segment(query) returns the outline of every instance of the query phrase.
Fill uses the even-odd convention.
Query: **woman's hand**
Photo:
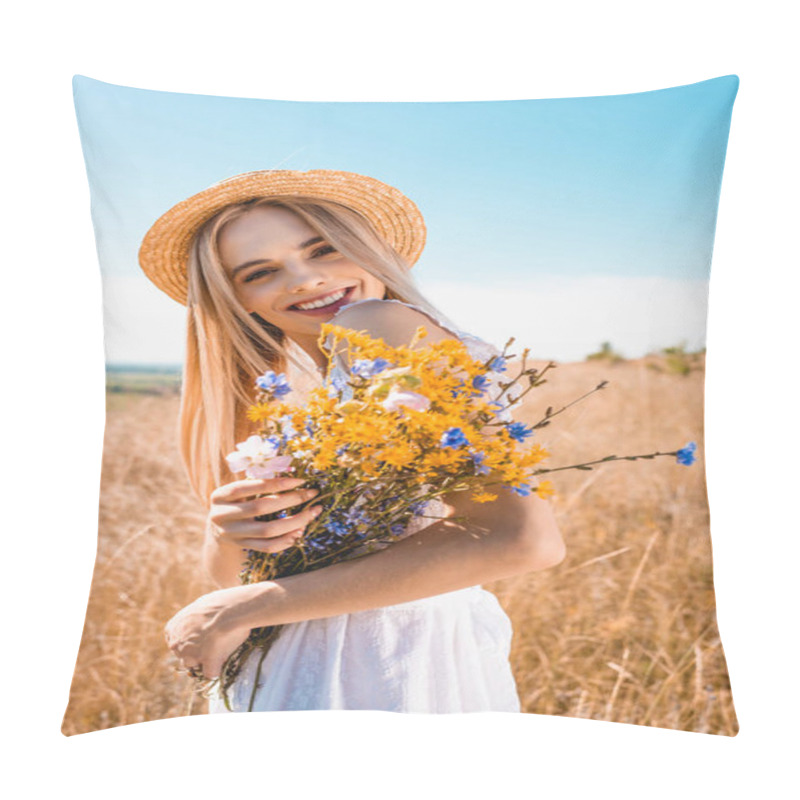
[[[249,549],[269,553],[279,552],[292,546],[302,535],[306,527],[322,510],[322,505],[310,506],[295,514],[267,522],[256,521],[255,517],[276,512],[302,504],[318,494],[317,489],[299,489],[306,481],[296,478],[283,477],[268,479],[251,479],[236,481],[219,487],[212,493],[209,519],[213,536],[221,543],[235,546],[243,550]]]
[[[238,620],[235,610],[245,598],[247,587],[236,587],[215,591],[202,596],[173,616],[165,626],[166,643],[188,670],[194,670],[206,678],[217,678],[225,661],[247,638],[251,628]]]

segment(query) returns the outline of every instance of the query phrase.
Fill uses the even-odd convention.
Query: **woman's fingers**
[[[271,494],[246,503],[238,504],[241,511],[241,518],[249,518],[272,513],[299,505],[319,495],[319,489],[298,489],[298,490],[285,492],[278,494]]]
[[[269,479],[249,479],[232,482],[219,487],[213,491],[210,497],[212,505],[218,504],[223,505],[237,503],[260,494],[281,492],[295,489],[304,484],[306,480],[299,478],[284,477]]]
[[[250,530],[254,533],[256,537],[273,538],[287,534],[298,529],[302,530],[314,519],[322,512],[322,506],[312,506],[296,514],[266,522],[256,522]]]
[[[246,504],[242,506],[223,507],[209,514],[210,521],[227,532],[241,531],[252,525],[261,526],[264,522],[255,518],[300,505],[318,495],[318,490],[304,490],[300,492],[291,492],[263,498],[252,504]],[[270,521],[278,523],[274,529],[281,533],[286,530],[286,523],[295,520],[313,508],[321,508],[321,506],[310,506],[295,514]]]
[[[294,531],[303,530],[322,510],[322,506],[317,505],[308,508],[296,514],[266,522],[259,522],[253,519],[242,520],[229,523],[221,532],[226,538],[233,541],[240,546],[243,539],[272,539],[283,536]]]
[[[303,535],[303,529],[301,528],[280,536],[267,539],[263,538],[257,538],[243,539],[238,542],[244,548],[266,553],[276,553],[294,546]]]
[[[227,603],[221,597],[222,591],[205,595],[181,610],[168,621],[164,631],[167,644],[183,665],[194,677],[217,678],[226,660],[250,634],[250,628],[229,627],[223,623],[219,612]]]
[[[306,481],[296,478],[277,478],[265,480],[243,480],[224,485],[211,494],[212,505],[209,514],[210,530],[216,538],[243,548],[269,553],[281,551],[295,544],[297,539],[312,520],[322,512],[322,505],[308,507],[297,513],[264,522],[256,518],[298,506],[311,500],[320,493],[318,489],[300,488]]]
[[[251,519],[257,516],[278,512],[306,502],[319,494],[319,489],[297,489],[297,490],[271,494],[252,500],[229,504],[219,503],[213,503],[208,517],[213,523],[220,525],[245,519]]]

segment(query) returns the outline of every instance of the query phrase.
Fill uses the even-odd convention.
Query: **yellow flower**
[[[548,480],[541,480],[535,490],[536,494],[543,499],[546,499],[551,496],[555,494],[552,482]]]
[[[479,492],[472,495],[471,499],[476,502],[481,503],[491,502],[497,499],[497,495],[486,492]]]
[[[446,472],[451,468],[463,465],[469,457],[467,453],[462,454],[461,452],[451,449],[433,451],[426,453],[421,460],[420,468],[427,470],[436,469],[445,469]]]
[[[273,408],[267,403],[259,403],[249,407],[247,410],[246,415],[249,420],[253,422],[258,422],[273,418],[276,416]]]
[[[324,470],[333,466],[336,461],[336,457],[335,453],[326,452],[324,453],[318,453],[314,458],[312,462],[313,468],[319,470]]]
[[[427,329],[423,326],[418,326],[413,337],[411,342],[409,346],[414,347],[416,343],[420,340],[428,336]]]
[[[390,446],[381,450],[379,458],[390,466],[400,469],[414,463],[418,454],[414,450],[407,442],[392,442]]]
[[[549,457],[550,453],[537,443],[530,446],[530,448],[522,453],[519,458],[518,463],[523,467],[530,467],[539,463]]]

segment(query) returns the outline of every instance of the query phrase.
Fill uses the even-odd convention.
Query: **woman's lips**
[[[354,287],[349,287],[343,297],[335,303],[315,309],[304,310],[293,307],[288,308],[290,312],[311,316],[323,316],[337,312],[341,307],[349,302],[353,293]],[[335,294],[334,291],[329,294]]]

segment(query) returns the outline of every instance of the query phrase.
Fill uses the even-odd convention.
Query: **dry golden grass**
[[[524,711],[623,722],[734,736],[738,730],[723,652],[716,625],[706,489],[702,461],[687,469],[668,457],[650,461],[611,463],[587,472],[569,471],[552,475],[558,494],[552,501],[568,546],[567,558],[558,568],[490,584],[513,621],[515,634],[511,658]],[[189,493],[174,446],[177,397],[109,394],[101,496],[99,549],[86,620],[63,731],[69,735],[148,720],[205,713],[205,701],[193,695],[189,679],[176,675],[174,659],[163,643],[163,624],[182,606],[214,586],[204,577],[199,561],[204,515]],[[549,404],[557,408],[608,378],[610,386],[569,410],[536,436],[553,452],[550,466],[578,463],[611,454],[625,455],[677,449],[691,439],[703,442],[703,371],[677,375],[648,368],[652,360],[614,364],[595,362],[563,364],[552,372],[548,383],[532,392],[518,419],[537,421]]]

